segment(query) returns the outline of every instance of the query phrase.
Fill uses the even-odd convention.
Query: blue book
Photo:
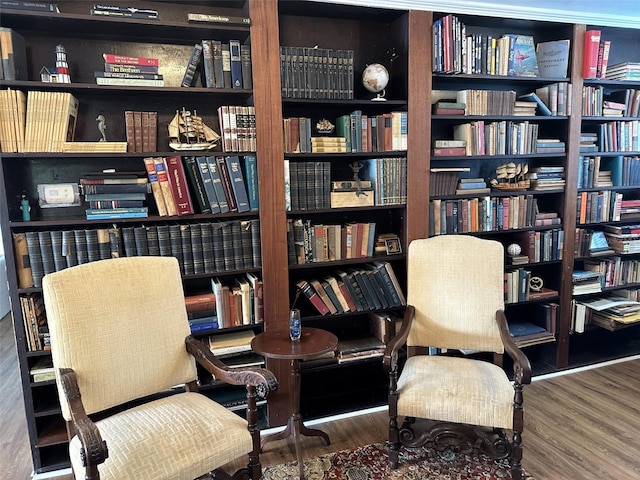
[[[474,182],[470,183],[460,183],[457,188],[463,190],[470,189],[486,188],[487,186],[486,182]]]
[[[245,174],[246,178],[247,190],[250,208],[251,211],[258,211],[259,209],[258,175],[257,168],[257,157],[254,155],[245,155],[244,158]]]
[[[245,184],[239,157],[237,156],[227,156],[225,160],[232,188],[236,203],[238,213],[250,211],[249,199]]]
[[[210,206],[212,214],[216,214],[221,212],[218,200],[214,188],[213,182],[209,170],[209,164],[206,157],[200,156],[196,158],[197,166],[200,172],[201,178],[208,202]]]
[[[218,165],[215,157],[211,156],[207,156],[206,159],[208,164],[210,176],[211,176],[214,190],[218,203],[220,209],[220,213],[226,213],[230,211],[228,201],[222,184],[222,180],[218,170]]]
[[[509,330],[512,336],[515,337],[540,333],[546,332],[546,330],[542,327],[529,322],[509,322]]]
[[[532,92],[527,94],[519,96],[518,98],[524,101],[536,102],[539,112],[546,116],[552,116],[552,112],[549,108],[535,92]]]
[[[122,213],[100,214],[91,214],[87,213],[86,216],[87,220],[105,220],[114,219],[137,218],[144,218],[148,217],[148,213],[144,212],[138,213]]]
[[[84,194],[85,200],[86,201],[117,200],[146,200],[146,192],[131,192],[129,193],[106,193]]]
[[[242,74],[241,53],[241,49],[239,40],[229,40],[230,57],[231,67],[231,73],[232,89],[243,89]]]

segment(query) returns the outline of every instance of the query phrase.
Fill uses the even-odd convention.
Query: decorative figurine
[[[104,115],[100,114],[96,117],[97,125],[97,127],[100,132],[102,138],[98,141],[102,142],[106,142],[107,141],[106,134],[106,119]]]
[[[21,195],[20,206],[20,208],[22,212],[22,220],[25,221],[30,221],[31,217],[30,213],[31,209],[27,195],[23,192]]]
[[[363,168],[363,164],[357,161],[353,161],[349,166],[353,172],[353,180],[356,184],[356,196],[367,195],[362,189],[361,179],[359,177],[359,171]]]
[[[203,122],[202,117],[198,116],[195,109],[193,113],[183,108],[182,112],[178,111],[168,126],[169,145],[172,149],[177,151],[200,150],[208,150],[214,148],[220,139],[220,135]]]
[[[71,83],[71,82],[67,60],[66,51],[63,45],[59,44],[55,48],[56,56],[56,70],[58,77],[58,81],[61,83]]]

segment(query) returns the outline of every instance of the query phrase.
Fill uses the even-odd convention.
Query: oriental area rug
[[[510,469],[507,460],[495,461],[485,455],[454,453],[449,451],[443,452],[422,448],[401,448],[399,466],[395,471],[388,468],[388,448],[383,442],[356,448],[304,459],[306,480],[488,480],[511,479]],[[263,467],[264,480],[291,480],[298,479],[298,467],[296,461],[275,466]],[[526,474],[522,477],[527,480],[535,480]]]

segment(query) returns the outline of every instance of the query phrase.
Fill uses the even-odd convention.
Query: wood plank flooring
[[[640,477],[640,359],[636,359],[537,381],[525,388],[525,429],[523,437],[525,449],[523,463],[527,471],[539,480],[626,480]],[[0,371],[3,376],[0,410],[1,429],[0,434],[0,478],[7,480],[28,480],[31,476],[31,463],[15,356],[10,319],[0,320]],[[387,433],[387,411],[377,411],[316,425],[328,433],[333,443],[326,448],[318,438],[302,438],[306,457],[386,440]],[[265,466],[294,460],[295,452],[292,441],[287,439],[268,444],[260,458]],[[57,480],[71,480],[71,475],[59,475]]]

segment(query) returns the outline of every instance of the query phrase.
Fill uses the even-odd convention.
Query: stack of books
[[[343,137],[311,137],[311,153],[347,153],[346,144],[346,139]]]
[[[359,338],[351,340],[340,340],[337,345],[338,359],[338,363],[342,363],[359,360],[383,356],[386,347],[385,343],[381,341],[377,338],[372,336],[372,337]]]
[[[251,330],[245,330],[236,332],[222,333],[209,336],[209,347],[212,353],[217,356],[227,356],[242,353],[246,353],[251,351],[251,342],[255,336],[254,332]]]
[[[466,140],[442,139],[444,140],[435,140],[433,143],[433,150],[432,152],[433,156],[466,156],[466,148],[467,144]]]
[[[582,270],[574,270],[572,274],[573,289],[572,294],[575,296],[601,292],[603,280],[601,273],[597,272]]]
[[[535,116],[536,114],[537,105],[535,102],[525,101],[515,101],[513,113],[514,116]]]
[[[594,152],[598,151],[598,134],[591,132],[581,132],[580,137],[580,152]]]
[[[108,53],[104,53],[103,56],[105,63],[105,67],[104,71],[95,71],[94,76],[98,85],[115,85],[138,86],[164,86],[164,82],[163,75],[158,73],[159,63],[159,58],[130,56]]]
[[[459,181],[456,191],[455,190],[456,195],[470,195],[490,193],[491,189],[487,185],[486,181],[482,178],[461,178]]]
[[[431,196],[441,196],[454,194],[458,183],[459,173],[471,172],[469,167],[442,167],[440,168],[430,168],[430,182]]]
[[[534,167],[527,175],[531,182],[531,186],[532,190],[548,190],[563,189],[565,185],[564,170],[564,166],[542,166],[540,167]]]
[[[537,138],[536,141],[535,153],[543,154],[544,153],[565,153],[565,142],[558,139],[551,139]]]
[[[606,80],[621,80],[636,81],[640,80],[640,62],[623,62],[612,65],[609,65],[606,71]]]
[[[521,321],[523,322],[509,322],[508,326],[509,330],[517,345],[521,348],[525,346],[528,346],[555,340],[554,334],[541,326],[531,322]]]
[[[149,186],[146,172],[96,172],[94,173],[85,173],[80,180],[81,191],[87,204],[86,215],[87,219],[103,220],[108,219],[135,218],[145,218],[149,215],[146,203]]]

